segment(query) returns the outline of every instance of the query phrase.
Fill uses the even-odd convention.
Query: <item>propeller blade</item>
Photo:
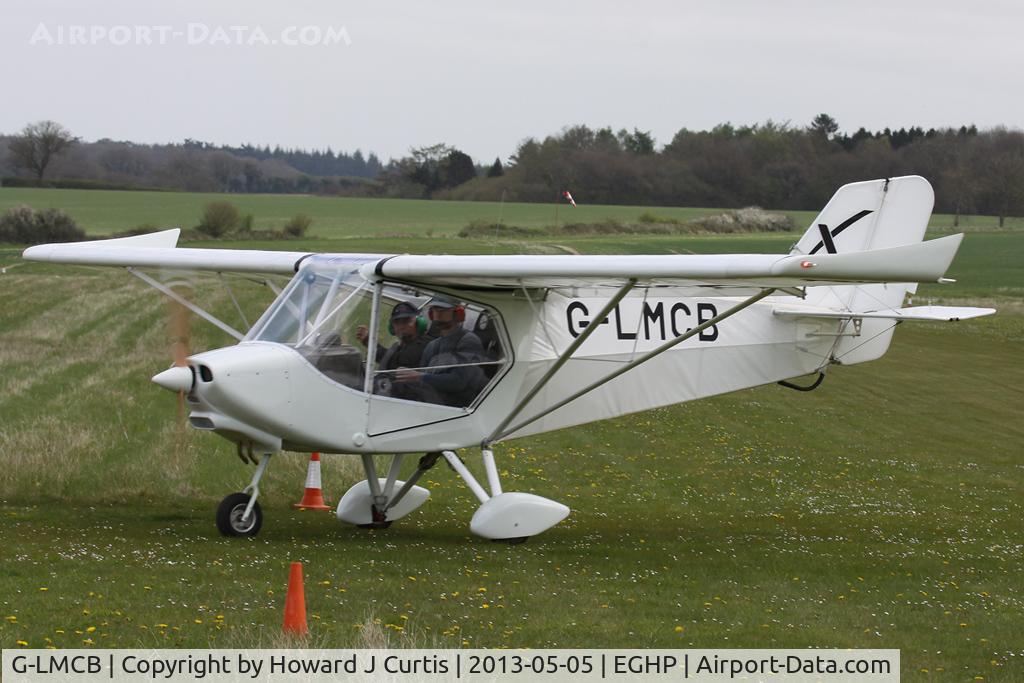
[[[186,368],[186,360],[189,354],[190,326],[190,314],[187,308],[178,302],[171,300],[169,304],[168,315],[168,330],[171,341],[171,349],[172,361],[175,368]],[[184,374],[178,374],[173,381],[180,385],[178,392],[177,410],[179,424],[184,424],[185,416],[185,393],[191,388],[192,380],[192,373],[189,369],[186,387]],[[168,375],[166,371],[153,378],[153,381],[167,388],[172,388],[156,379]],[[188,296],[191,289],[179,292],[183,296]],[[168,383],[173,382],[168,378]]]

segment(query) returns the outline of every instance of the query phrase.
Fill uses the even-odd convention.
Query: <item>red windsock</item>
[[[293,635],[307,635],[308,631],[304,593],[302,566],[301,562],[291,562],[289,581],[285,604],[283,626],[283,632]]]

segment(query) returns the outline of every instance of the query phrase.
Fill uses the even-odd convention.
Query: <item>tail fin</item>
[[[920,242],[924,237],[934,202],[934,193],[928,181],[917,175],[853,183],[841,186],[790,253],[799,254],[847,252],[899,246]]]
[[[905,176],[894,178],[861,182],[844,185],[835,194],[792,250],[791,254],[837,253],[909,245],[923,240],[934,203],[934,192],[927,180],[919,176]],[[902,308],[907,293],[914,294],[917,283],[891,283],[883,284],[808,288],[806,304],[842,311],[873,311]],[[831,357],[844,364],[858,363],[878,358],[886,352],[892,337],[894,322],[886,319],[864,319],[860,327],[860,335],[838,337]]]

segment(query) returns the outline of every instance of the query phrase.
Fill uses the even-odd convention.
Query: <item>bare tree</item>
[[[19,135],[12,137],[8,147],[8,153],[14,164],[35,174],[38,180],[42,180],[46,170],[53,158],[66,150],[79,140],[64,127],[53,121],[46,120],[26,125]]]

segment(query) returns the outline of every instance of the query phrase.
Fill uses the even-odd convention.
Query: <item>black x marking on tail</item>
[[[830,231],[827,225],[823,224],[817,225],[822,236],[822,240],[808,253],[815,254],[824,247],[827,253],[833,254],[837,252],[833,238],[837,236],[851,225],[872,212],[871,210],[862,210],[844,221],[834,229]]]

